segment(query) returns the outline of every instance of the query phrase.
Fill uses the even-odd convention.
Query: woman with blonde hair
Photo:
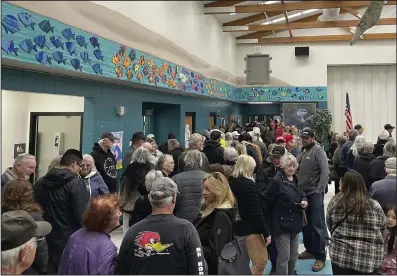
[[[251,271],[253,275],[262,275],[268,259],[267,245],[269,245],[271,241],[270,233],[266,224],[264,210],[260,197],[259,190],[256,184],[255,184],[253,175],[256,165],[255,159],[248,155],[244,154],[239,156],[233,171],[230,181],[230,187],[237,201],[238,209],[240,220],[236,221],[234,227],[236,234],[241,237],[246,237],[246,242],[249,256],[252,262],[252,266]]]
[[[218,260],[222,250],[225,245],[233,240],[233,228],[232,224],[235,220],[236,214],[235,203],[235,199],[225,176],[217,171],[202,180],[203,192],[203,199],[199,216],[193,223],[198,231],[203,249],[204,255],[208,265],[208,274],[213,275],[218,274]]]

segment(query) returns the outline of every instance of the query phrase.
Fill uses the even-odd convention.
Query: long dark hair
[[[397,233],[397,225],[394,226],[394,227],[390,229],[390,237],[388,241],[388,244],[387,251],[389,254],[392,253],[394,247],[394,243],[396,239]],[[392,206],[393,205],[388,205],[385,209],[384,211],[386,216],[389,211],[393,211],[396,216],[397,214],[397,207],[396,205]]]
[[[354,171],[350,171],[345,173],[341,180],[342,182],[342,186],[341,193],[336,195],[337,202],[336,209],[345,214],[349,213],[358,215],[360,221],[362,224],[366,211],[371,207],[369,198],[367,192],[366,186],[363,178],[360,173]]]

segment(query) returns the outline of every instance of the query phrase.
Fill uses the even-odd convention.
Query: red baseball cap
[[[294,137],[290,134],[286,134],[284,137],[285,142],[289,142],[294,140]]]
[[[285,142],[285,140],[283,136],[280,136],[276,138],[276,143],[279,143],[281,141]]]

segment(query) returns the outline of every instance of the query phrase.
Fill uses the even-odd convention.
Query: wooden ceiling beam
[[[205,8],[204,14],[211,14],[234,13],[248,13],[271,12],[279,12],[299,10],[319,9],[342,8],[349,7],[353,7],[368,6],[369,1],[303,1],[299,2],[293,2],[282,4],[260,5],[246,5],[230,6],[222,8],[222,7]],[[386,5],[396,5],[396,1],[387,1]]]
[[[351,14],[359,19],[363,18],[362,17],[362,14],[361,14],[354,9],[353,8],[345,7],[344,8],[340,8],[342,9],[346,12]]]
[[[208,3],[203,6],[207,8],[216,7],[228,7],[245,2],[246,1],[213,1],[215,2]]]
[[[238,27],[236,27],[236,30],[231,29],[223,30],[226,32],[251,31],[269,31],[273,30],[276,31],[280,31],[296,29],[313,29],[324,28],[347,27],[356,27],[360,22],[360,20],[342,20],[338,21],[326,21],[304,22],[295,22],[284,24],[255,25],[247,25],[245,30]],[[376,25],[397,25],[397,18],[383,18],[379,19]]]
[[[350,35],[336,35],[318,36],[314,36],[288,37],[264,38],[259,38],[257,44],[269,44],[288,43],[311,42],[320,42],[343,41],[350,41],[354,35]],[[397,38],[397,33],[376,33],[374,34],[365,34],[362,40],[389,40]]]

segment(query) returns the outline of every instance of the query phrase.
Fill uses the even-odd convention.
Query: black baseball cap
[[[141,140],[145,140],[146,138],[144,134],[145,133],[139,132],[135,132],[132,136],[131,140],[129,141],[135,142]]]
[[[302,137],[310,137],[314,138],[315,136],[315,135],[314,131],[310,128],[307,128],[303,129],[301,136]]]
[[[356,125],[355,125],[354,129],[359,130],[361,130],[363,128],[362,125],[358,124]]]
[[[100,138],[100,139],[104,139],[107,138],[113,142],[116,140],[118,140],[118,138],[117,138],[110,132],[106,132],[102,134]]]
[[[283,156],[285,153],[286,152],[284,147],[282,146],[276,146],[272,149],[271,156]]]
[[[393,129],[396,127],[391,125],[392,124],[386,124],[384,127],[385,130]]]
[[[52,230],[52,226],[48,222],[44,221],[35,221],[31,215],[27,212],[22,210],[16,210],[3,213],[1,217],[1,250],[5,251],[16,248],[24,244],[30,240],[34,237],[43,237],[49,234]]]

